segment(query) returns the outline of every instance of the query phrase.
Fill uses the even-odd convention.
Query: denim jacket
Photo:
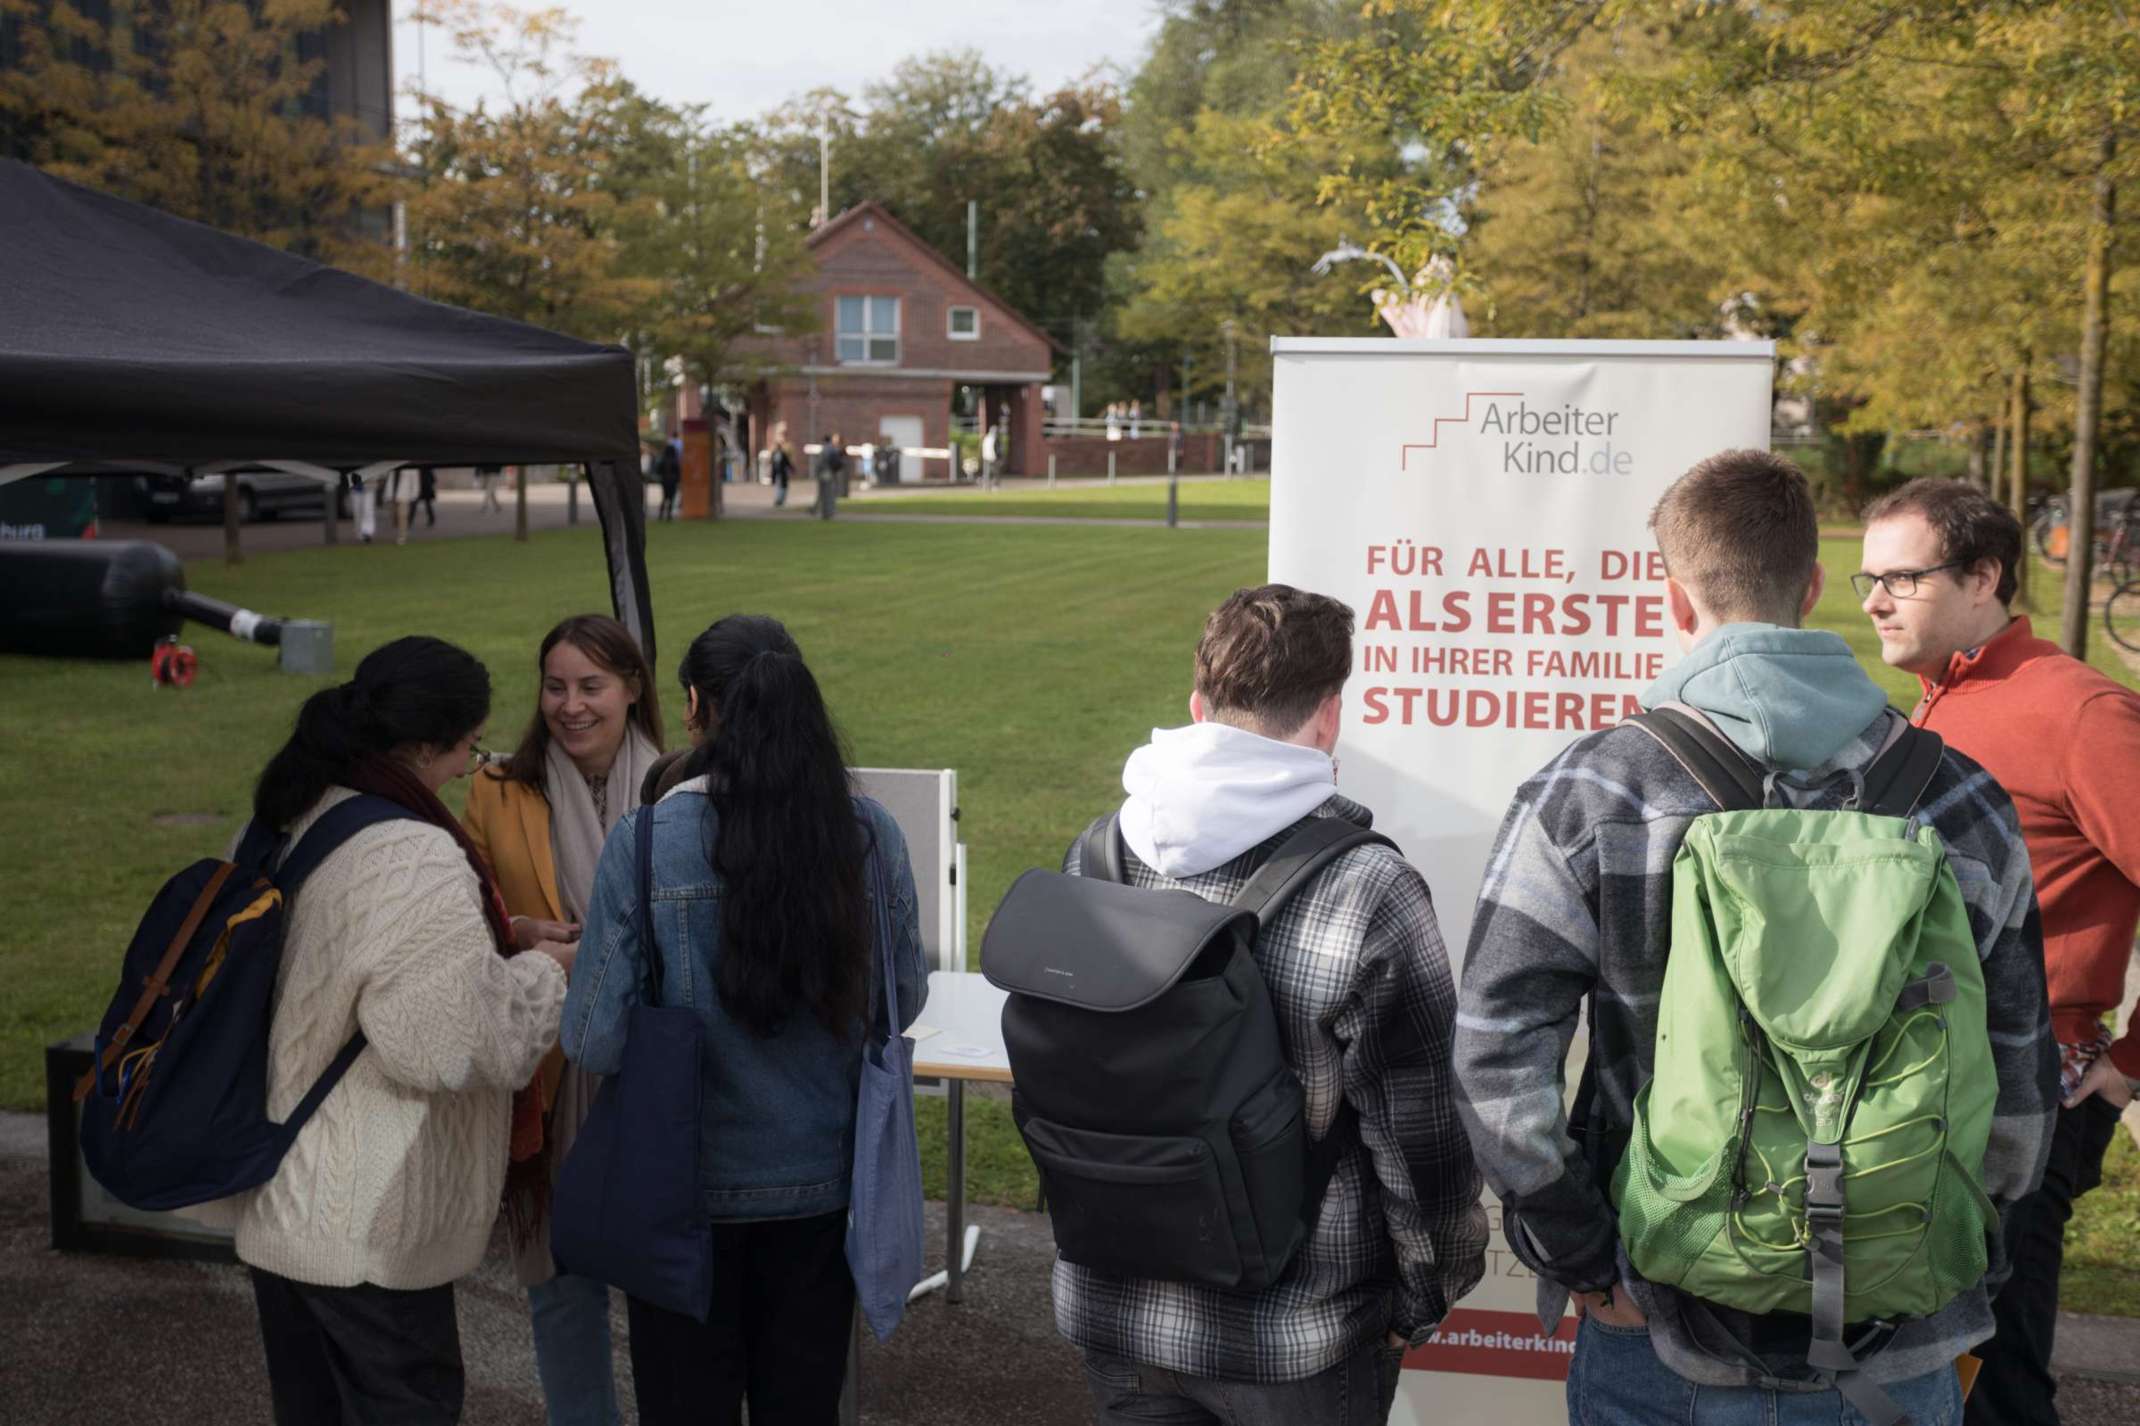
[[[716,1220],[794,1219],[847,1208],[863,1035],[836,1036],[808,1011],[795,1014],[772,1036],[761,1038],[725,1013],[715,986],[721,946],[721,883],[711,865],[710,814],[702,777],[620,820],[605,843],[565,1004],[561,1040],[566,1056],[592,1073],[613,1074],[620,1068],[631,1008],[642,1000],[647,939],[641,922],[635,849],[636,817],[654,815],[653,936],[664,973],[664,1003],[696,1009],[705,1028],[702,1086],[701,1180],[709,1215]],[[901,1030],[916,1018],[927,993],[913,872],[903,837],[892,816],[873,799],[854,798],[889,891]],[[873,947],[870,977],[872,1015],[881,1015],[880,952]]]

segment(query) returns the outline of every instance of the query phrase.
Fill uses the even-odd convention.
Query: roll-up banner
[[[1662,490],[1697,461],[1722,449],[1768,447],[1774,348],[1770,342],[1633,342],[1278,338],[1275,351],[1270,578],[1344,599],[1356,611],[1355,659],[1338,750],[1340,790],[1368,806],[1429,882],[1453,967],[1459,974],[1485,861],[1515,787],[1571,741],[1639,711],[1638,696],[1677,656],[1649,515]],[[1572,1314],[1549,1336],[1537,1322],[1535,1281],[1507,1249],[1490,1192],[1491,1239],[1484,1282],[1450,1312],[1435,1339],[1409,1354],[1392,1426],[1471,1420],[1511,1426],[1565,1422],[1564,1383],[1576,1333]]]

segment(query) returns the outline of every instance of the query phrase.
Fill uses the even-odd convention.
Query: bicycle
[[[2122,584],[2140,574],[2140,511],[2129,492],[2115,492],[2099,498],[2097,526],[2093,541],[2095,549],[2094,571],[2114,584]],[[2071,535],[2067,504],[2061,496],[2050,499],[2032,524],[2030,532],[2032,542],[2047,567],[2063,568],[2070,550]]]
[[[2053,496],[2042,503],[2030,525],[2031,541],[2040,557],[2053,568],[2063,566],[2070,539],[2066,499],[2062,496]]]
[[[2140,579],[2128,579],[2117,587],[2106,600],[2102,612],[2102,624],[2105,631],[2114,642],[2130,652],[2140,653]]]

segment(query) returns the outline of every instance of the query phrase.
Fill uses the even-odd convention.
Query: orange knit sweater
[[[2028,618],[2019,618],[1978,649],[1957,653],[1940,682],[1927,682],[1911,721],[1934,731],[1997,778],[2015,804],[2029,852],[2041,914],[2053,1032],[2061,1044],[2083,1044],[2100,1034],[2099,1022],[2121,1002],[2140,902],[2140,696],[2032,634]],[[2140,1077],[2140,1034],[2130,1032],[2110,1049],[2114,1064],[2128,1075]]]

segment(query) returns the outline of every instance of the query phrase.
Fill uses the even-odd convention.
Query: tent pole
[[[645,556],[645,493],[636,464],[612,460],[587,463],[586,474],[602,529],[615,615],[636,637],[650,664],[657,654]]]
[[[240,529],[240,485],[235,471],[226,469],[223,473],[223,514],[226,564],[235,565],[243,563]],[[188,479],[192,477],[193,471],[190,466],[187,471]]]

